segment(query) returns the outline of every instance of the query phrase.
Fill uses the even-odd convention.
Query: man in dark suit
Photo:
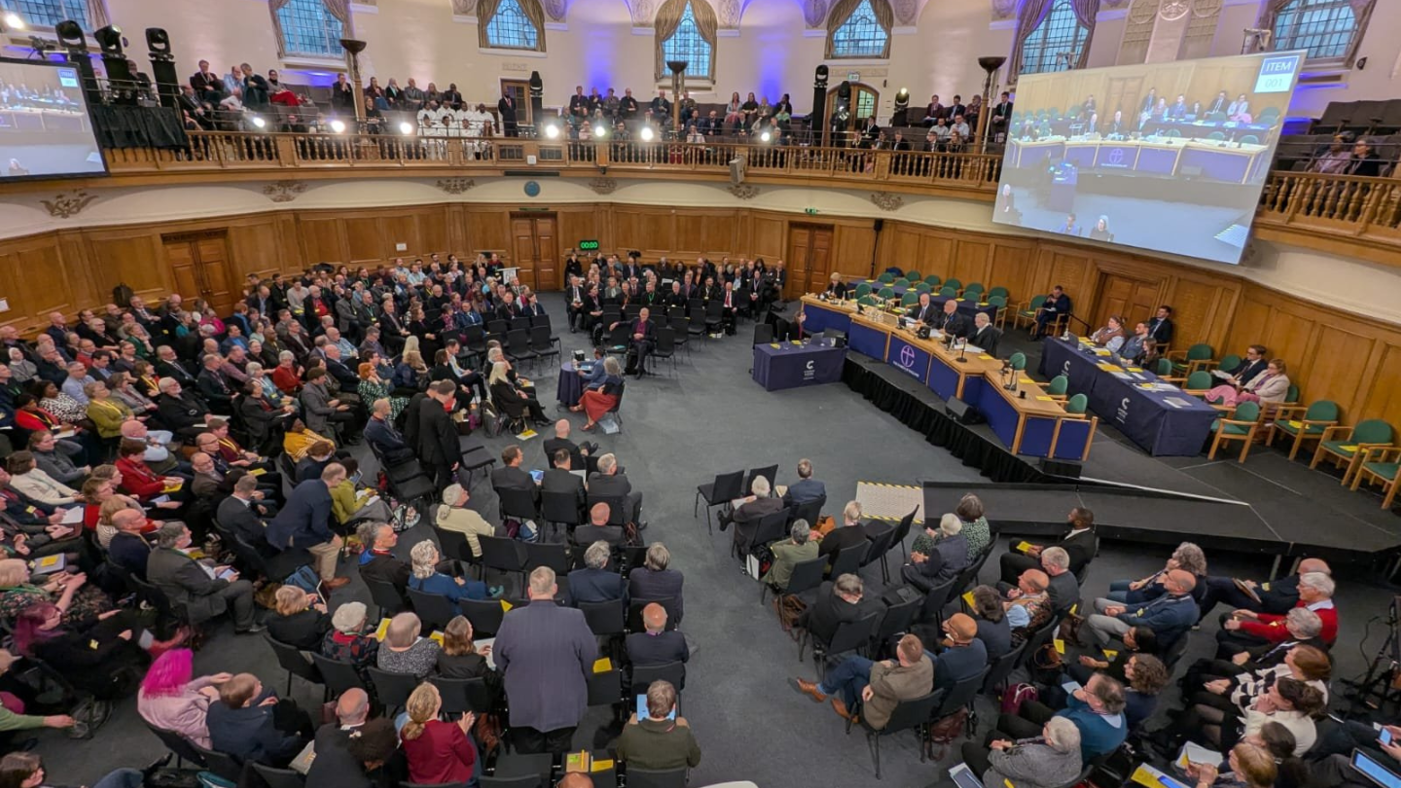
[[[502,467],[491,471],[491,482],[494,490],[513,490],[529,493],[533,502],[538,503],[540,491],[531,474],[522,468],[523,453],[519,446],[511,445],[504,448],[501,455]]]
[[[1207,590],[1200,602],[1203,618],[1212,611],[1218,602],[1234,608],[1282,616],[1298,605],[1300,575],[1310,572],[1319,572],[1331,576],[1331,569],[1325,561],[1317,558],[1306,558],[1301,561],[1296,573],[1270,582],[1260,583],[1250,580],[1239,581],[1259,598],[1259,602],[1237,587],[1235,578],[1220,576],[1209,576],[1205,579]]]
[[[879,611],[878,602],[864,600],[864,587],[861,578],[855,574],[844,574],[832,581],[824,583],[817,593],[814,603],[799,615],[796,625],[807,630],[815,640],[829,643],[840,624],[851,622],[865,615]]]
[[[518,137],[517,112],[514,100],[509,93],[503,90],[503,94],[498,103],[498,115],[501,121],[502,131],[505,136],[512,137]]]
[[[1266,346],[1256,344],[1248,346],[1245,358],[1232,370],[1224,370],[1229,376],[1230,382],[1239,387],[1244,387],[1254,378],[1265,371],[1268,366],[1268,351]]]
[[[643,497],[641,492],[633,490],[626,475],[619,473],[615,455],[609,453],[598,457],[597,472],[590,477],[588,484],[589,499],[595,501],[603,499],[622,501],[624,506],[624,513],[629,521],[641,525],[640,512]]]
[[[1155,341],[1159,346],[1169,345],[1173,339],[1174,326],[1171,317],[1173,311],[1170,306],[1162,305],[1158,309],[1155,317],[1147,322],[1148,330],[1148,337]]]
[[[588,683],[597,655],[597,642],[581,610],[556,606],[553,601],[558,589],[554,572],[547,567],[538,567],[530,573],[528,591],[531,604],[515,608],[505,615],[495,641],[492,655],[501,674],[507,695],[512,697],[509,720],[517,750],[524,753],[563,752],[570,749],[574,731],[588,706]]]
[[[157,350],[157,359],[154,368],[157,375],[164,378],[168,377],[174,379],[185,387],[193,387],[195,383],[195,377],[178,359],[174,348],[169,345],[162,345]]]
[[[556,449],[552,456],[553,467],[545,470],[540,488],[541,494],[556,494],[572,496],[575,500],[576,518],[577,523],[577,512],[582,512],[586,497],[585,486],[582,478],[571,471],[572,465],[571,453],[566,449]]]
[[[284,577],[296,568],[310,562],[310,555],[301,550],[290,550],[279,553],[267,540],[266,511],[256,497],[259,478],[245,473],[234,484],[232,493],[220,502],[216,511],[216,519],[220,527],[242,539],[263,558],[275,562],[268,567],[269,573],[275,577]]]
[[[684,635],[675,629],[667,631],[667,611],[662,605],[654,602],[644,606],[641,615],[645,631],[628,634],[625,645],[628,663],[631,667],[661,665],[673,662],[688,663],[690,653]]]
[[[951,298],[944,303],[943,310],[935,316],[932,326],[947,335],[962,337],[966,336],[969,331],[968,319],[958,312],[958,302]]]
[[[393,551],[398,542],[397,534],[388,523],[364,523],[357,530],[357,534],[366,548],[359,557],[359,571],[363,579],[392,584],[401,594],[405,593],[411,573],[410,566],[394,555]]]
[[[427,399],[420,403],[418,439],[420,461],[433,470],[436,487],[439,492],[455,481],[455,472],[460,465],[461,453],[457,430],[447,412],[451,406],[457,387],[453,381],[441,380],[430,385]]]
[[[497,306],[495,313],[497,319],[509,322],[515,318],[521,316],[521,311],[519,306],[515,301],[515,295],[508,289],[503,292],[502,303]]]
[[[584,309],[586,292],[580,281],[579,277],[570,275],[569,284],[565,289],[566,309],[570,332],[575,333],[579,323],[583,322],[586,313]]]
[[[569,573],[569,593],[573,602],[596,603],[615,601],[627,602],[627,586],[620,572],[608,568],[612,547],[606,540],[597,540],[590,544],[584,552],[584,566]]]
[[[390,464],[400,463],[415,458],[413,450],[407,443],[404,437],[390,422],[391,404],[388,399],[380,399],[371,404],[371,414],[364,431],[366,441]]]
[[[759,522],[765,516],[781,511],[784,507],[782,499],[771,496],[771,486],[767,478],[758,475],[753,479],[751,488],[752,494],[744,499],[743,503],[728,514],[722,513],[720,517],[720,527],[723,532],[732,523],[736,525],[734,544],[741,554],[747,552],[756,533]]]
[[[950,691],[959,682],[978,675],[989,663],[985,644],[977,636],[977,623],[972,617],[964,613],[956,613],[941,625],[946,636],[935,662],[933,691]]]
[[[228,567],[203,565],[182,552],[192,544],[188,528],[181,522],[166,523],[157,533],[156,548],[147,561],[147,579],[163,591],[171,603],[183,609],[193,624],[199,624],[232,609],[236,634],[259,633],[264,628],[256,623],[252,583],[239,578],[237,572]]]
[[[588,470],[587,460],[595,456],[598,448],[597,443],[587,442],[577,444],[570,439],[572,428],[571,422],[566,419],[559,419],[555,425],[555,437],[545,440],[543,445],[545,456],[551,459],[560,448],[568,451],[571,457],[570,470]]]
[[[223,81],[221,76],[210,71],[208,61],[202,59],[198,64],[200,70],[190,77],[190,85],[203,101],[216,104],[223,98]]]
[[[1000,95],[1000,101],[995,105],[991,116],[992,132],[995,136],[1005,135],[1009,126],[1014,104],[1010,99],[1009,93],[1003,91]]]
[[[984,312],[978,312],[974,317],[974,328],[968,336],[969,344],[982,348],[987,355],[996,356],[997,347],[1002,335],[1001,330],[992,325],[988,314]]]
[[[598,502],[589,507],[588,514],[588,524],[577,527],[574,532],[573,539],[574,543],[580,545],[589,545],[602,540],[612,547],[621,547],[627,542],[626,534],[622,526],[609,525],[610,509],[608,503]]]
[[[656,344],[657,332],[656,324],[650,320],[650,310],[644,307],[640,311],[637,319],[632,322],[630,330],[630,343],[626,373],[631,373],[641,377],[645,372],[645,361],[647,356]]]
[[[108,556],[110,560],[141,580],[147,579],[147,565],[153,548],[141,534],[147,523],[144,513],[136,509],[123,509],[114,513],[111,518],[112,525],[118,529],[109,542],[108,549]]]
[[[162,378],[159,383],[160,393],[157,399],[157,412],[161,423],[184,438],[192,439],[205,430],[205,416],[209,413],[209,409],[193,395],[182,390],[181,384],[171,378]]]
[[[1074,507],[1067,517],[1071,531],[1054,545],[1063,548],[1069,556],[1069,569],[1072,574],[1078,574],[1092,559],[1097,551],[1097,537],[1094,530],[1094,514],[1088,508]],[[1014,586],[1021,573],[1029,569],[1041,569],[1041,553],[1048,547],[1026,543],[1026,551],[1011,550],[1000,558],[1002,581]]]
[[[298,548],[307,550],[314,557],[323,588],[329,591],[349,583],[349,577],[337,577],[335,572],[343,540],[330,529],[330,521],[333,515],[332,499],[329,491],[347,478],[345,467],[338,463],[330,463],[319,478],[302,482],[296,486],[284,506],[267,526],[265,533],[268,543],[281,552]]]
[[[918,304],[914,305],[907,311],[906,316],[912,319],[932,326],[938,317],[939,311],[931,302],[931,295],[927,292],[921,292],[918,297]]]
[[[658,542],[648,546],[643,566],[632,568],[628,575],[630,597],[635,600],[659,599],[672,601],[665,606],[669,615],[678,626],[684,615],[683,593],[684,577],[680,570],[669,569],[670,557],[669,549],[662,543]]]
[[[782,498],[785,506],[793,506],[809,503],[827,497],[824,482],[813,478],[813,468],[811,460],[804,458],[797,463],[797,470],[799,481],[788,487]]]
[[[838,552],[849,547],[857,547],[867,540],[867,532],[861,521],[862,509],[857,501],[849,501],[842,512],[843,521],[841,526],[825,535],[820,542],[819,556],[834,560]]]
[[[314,785],[336,785],[359,786],[373,785],[374,781],[367,779],[365,765],[350,752],[351,738],[372,738],[377,726],[385,726],[393,736],[392,721],[381,719],[372,724],[366,724],[370,711],[368,694],[362,689],[353,686],[342,694],[336,704],[336,721],[321,726],[315,733],[314,748],[315,757],[306,776]]]
[[[1219,92],[1217,96],[1205,110],[1207,114],[1218,113],[1225,113],[1231,103],[1228,97],[1227,92],[1223,90]]]
[[[220,369],[223,361],[219,356],[211,354],[204,357],[203,368],[199,374],[196,384],[198,392],[213,411],[225,415],[232,415],[232,390]]]
[[[1073,306],[1070,297],[1066,295],[1062,286],[1056,285],[1047,297],[1040,311],[1036,317],[1035,326],[1032,330],[1032,338],[1035,339],[1048,333],[1049,327],[1062,319],[1072,314]]]

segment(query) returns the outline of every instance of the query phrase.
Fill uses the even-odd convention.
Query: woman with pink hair
[[[157,658],[146,673],[137,698],[139,714],[150,724],[160,729],[177,733],[205,748],[213,748],[205,720],[208,708],[219,696],[217,686],[231,679],[233,674],[221,673],[192,679],[192,650],[182,648],[169,650]]]

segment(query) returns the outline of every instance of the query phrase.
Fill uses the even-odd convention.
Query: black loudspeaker
[[[1045,458],[1041,458],[1039,462],[1039,470],[1049,475],[1079,479],[1082,471],[1082,463],[1078,462]]]
[[[874,220],[874,225],[873,225],[875,233],[880,233],[884,227],[884,220],[879,218]]]
[[[969,425],[982,423],[984,419],[980,413],[967,403],[956,397],[948,400],[945,411],[960,424]]]

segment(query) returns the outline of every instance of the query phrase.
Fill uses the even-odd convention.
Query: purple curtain
[[[1017,26],[1007,72],[1007,82],[1014,85],[1022,67],[1022,51],[1024,42],[1046,17],[1055,0],[1022,0],[1017,13]]]
[[[1078,57],[1078,61],[1073,67],[1077,69],[1084,68],[1087,62],[1096,25],[1096,17],[1099,10],[1100,0],[1071,0],[1073,9],[1078,22],[1088,30],[1087,35]]]

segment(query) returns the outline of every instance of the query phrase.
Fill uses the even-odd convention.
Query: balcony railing
[[[1001,165],[1000,154],[871,151],[849,148],[789,147],[755,144],[616,141],[587,142],[505,138],[483,139],[340,134],[258,134],[235,132],[191,132],[187,146],[177,149],[126,148],[105,151],[114,176],[165,174],[198,177],[240,171],[267,176],[353,171],[379,176],[413,172],[421,176],[472,174],[492,175],[514,170],[553,170],[572,177],[595,177],[603,173],[633,178],[666,177],[688,172],[709,180],[728,180],[733,162],[741,159],[747,177],[762,181],[824,182],[840,188],[924,191],[986,201],[994,198]],[[1289,239],[1312,248],[1345,250],[1338,241],[1362,248],[1361,256],[1379,263],[1401,264],[1401,179],[1273,171],[1264,186],[1256,224],[1261,230],[1289,233]]]

